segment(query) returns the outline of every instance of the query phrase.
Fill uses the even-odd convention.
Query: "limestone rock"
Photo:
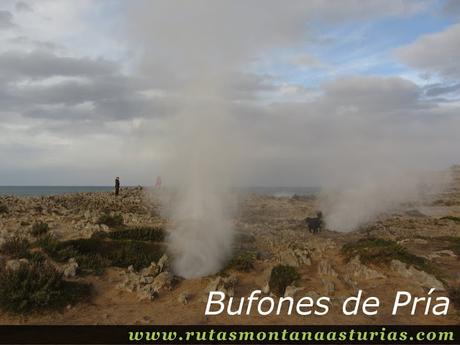
[[[173,276],[171,273],[167,272],[162,272],[156,276],[152,284],[153,289],[157,292],[159,292],[162,290],[170,290],[172,289],[173,281]]]
[[[15,271],[20,269],[22,265],[26,265],[28,264],[28,260],[26,259],[12,259],[6,261],[6,269],[10,270]]]
[[[237,277],[233,275],[230,276],[225,278],[219,276],[210,282],[205,290],[206,295],[207,294],[212,291],[219,291],[224,292],[226,296],[233,297],[235,293],[235,289],[238,281]]]
[[[70,258],[68,262],[63,268],[63,274],[65,278],[72,278],[76,277],[78,268],[79,266],[75,259],[76,258]]]
[[[347,275],[354,279],[363,280],[376,279],[385,278],[385,275],[381,274],[381,273],[362,264],[358,256],[356,256],[345,266],[345,270]]]
[[[182,292],[178,297],[178,302],[185,305],[188,304],[189,298],[190,298],[190,294],[187,292]]]
[[[418,270],[412,266],[407,267],[406,264],[398,260],[391,260],[391,269],[398,273],[400,275],[428,289],[434,288],[440,291],[445,291],[445,288],[442,282],[441,282],[432,275],[426,272]]]
[[[304,290],[304,288],[302,287],[297,287],[290,285],[288,286],[287,286],[285,290],[284,297],[290,297],[294,298],[297,292]]]
[[[331,295],[336,291],[334,282],[328,279],[322,278],[321,277],[321,281],[323,285],[326,295],[329,296]]]
[[[338,275],[336,271],[334,270],[332,266],[328,260],[323,259],[323,260],[320,261],[318,265],[318,274],[322,276],[326,276],[337,277]]]

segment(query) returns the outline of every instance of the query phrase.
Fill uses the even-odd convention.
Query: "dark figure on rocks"
[[[307,224],[310,232],[314,234],[318,233],[322,230],[323,226],[323,216],[321,211],[317,212],[317,217],[309,217],[305,218],[305,221]]]
[[[119,195],[120,187],[120,178],[118,177],[116,177],[115,182],[115,195],[117,196]]]

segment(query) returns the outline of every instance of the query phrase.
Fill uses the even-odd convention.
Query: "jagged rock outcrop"
[[[445,291],[445,288],[442,282],[441,282],[432,275],[426,272],[417,269],[410,265],[406,265],[406,264],[398,260],[391,260],[391,269],[403,277],[415,282],[415,283],[428,289],[434,288],[440,291]]]

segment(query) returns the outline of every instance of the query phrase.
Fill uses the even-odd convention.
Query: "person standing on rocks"
[[[116,177],[115,182],[115,196],[118,196],[119,195],[120,187],[120,178],[118,177]]]

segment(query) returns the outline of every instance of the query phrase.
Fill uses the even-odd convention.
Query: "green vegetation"
[[[290,285],[300,277],[295,267],[287,265],[278,265],[272,269],[269,281],[270,290],[274,292],[280,296],[284,295],[286,287]]]
[[[121,214],[117,214],[103,213],[99,218],[97,223],[106,225],[110,227],[119,227],[123,225],[123,218]]]
[[[8,256],[12,258],[26,258],[29,254],[30,243],[26,239],[19,237],[12,237],[3,243],[0,248],[1,253]]]
[[[2,204],[0,204],[0,214],[3,214],[8,213],[8,207],[6,205]]]
[[[99,237],[107,237],[114,240],[130,240],[143,241],[160,242],[165,239],[165,233],[162,228],[150,227],[136,227],[132,228],[128,228],[120,229],[99,235]]]
[[[31,311],[38,311],[62,308],[69,304],[74,304],[89,296],[91,291],[90,285],[79,283],[63,281],[62,274],[49,265],[35,263],[30,265],[22,265],[18,270],[11,270],[0,268],[0,308],[6,311],[16,313],[23,313]]]
[[[456,222],[460,222],[460,217],[454,216],[446,216],[439,219],[444,220],[450,220]]]
[[[41,264],[45,263],[47,259],[46,255],[39,251],[30,251],[25,258],[28,259],[31,264]]]
[[[81,239],[60,242],[50,236],[45,236],[38,243],[45,252],[54,260],[60,262],[64,262],[73,257],[79,264],[81,269],[101,273],[109,266],[126,267],[133,265],[135,269],[138,269],[149,266],[152,261],[157,261],[164,252],[163,246],[158,244],[138,241],[116,241],[99,238]]]
[[[46,234],[49,230],[49,226],[47,223],[43,222],[37,222],[32,226],[31,233],[33,236],[38,237]]]
[[[251,271],[254,267],[254,263],[257,258],[257,252],[253,251],[240,251],[235,254],[231,259],[227,265],[226,269],[235,269],[239,271],[247,272]]]
[[[390,264],[392,260],[397,260],[414,266],[418,269],[431,273],[436,273],[428,260],[410,253],[403,247],[398,244],[394,241],[377,238],[365,238],[352,243],[345,244],[342,248],[342,253],[345,257],[347,262],[356,256],[359,256],[362,263],[367,264],[386,265]]]

